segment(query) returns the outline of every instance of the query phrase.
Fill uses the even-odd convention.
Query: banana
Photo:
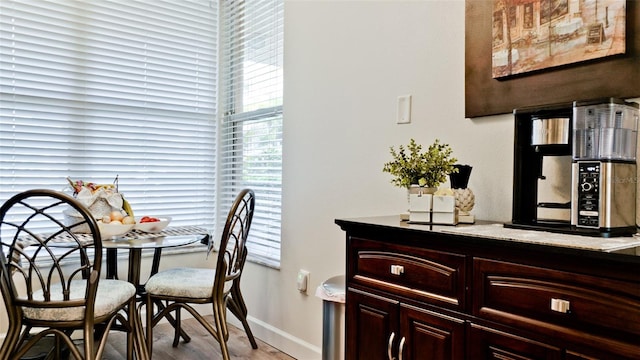
[[[94,185],[96,189],[101,188],[110,189],[115,188],[115,185],[113,184],[96,184]]]
[[[133,218],[134,218],[134,213],[132,208],[129,202],[123,197],[123,209],[127,214]]]

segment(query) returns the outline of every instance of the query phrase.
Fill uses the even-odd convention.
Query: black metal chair
[[[101,359],[110,330],[127,331],[127,358],[148,359],[140,321],[136,311],[136,288],[127,281],[100,279],[102,260],[102,242],[98,225],[87,209],[75,199],[63,193],[50,190],[31,190],[15,195],[3,204],[0,211],[0,285],[9,320],[9,327],[4,341],[0,349],[0,359],[20,359],[35,345],[46,337],[53,337],[55,345],[50,354],[60,359],[63,347],[67,347],[75,359]],[[74,209],[81,216],[76,224],[65,225],[63,210]],[[77,346],[71,336],[74,331],[82,331],[82,349]],[[88,233],[77,234],[83,226]]]
[[[229,335],[226,318],[226,306],[242,321],[253,348],[257,349],[257,345],[246,320],[247,310],[240,292],[239,283],[247,253],[246,241],[252,221],[255,204],[255,196],[252,190],[244,189],[237,196],[228,214],[219,245],[216,265],[216,269],[202,268],[174,268],[159,272],[151,277],[145,285],[147,296],[147,344],[152,355],[153,329],[160,319],[175,310],[175,331],[174,346],[177,346],[177,341],[180,335],[180,309],[185,309],[217,340],[220,345],[222,355],[225,360],[229,359],[227,344]],[[213,324],[209,321],[194,308],[193,304],[211,304],[213,308]],[[154,304],[164,302],[164,306],[159,307],[158,312],[154,313]]]

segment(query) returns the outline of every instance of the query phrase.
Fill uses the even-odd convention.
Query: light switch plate
[[[397,124],[407,124],[411,123],[411,95],[404,95],[398,97],[397,110],[397,118],[396,120]]]

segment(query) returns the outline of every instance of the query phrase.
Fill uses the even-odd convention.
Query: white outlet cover
[[[305,270],[299,270],[297,278],[297,287],[298,291],[305,293],[307,291],[309,279],[309,272]]]

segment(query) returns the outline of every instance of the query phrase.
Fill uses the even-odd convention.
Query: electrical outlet
[[[300,269],[297,276],[297,289],[302,293],[306,293],[307,291],[308,284],[309,280],[309,272],[305,270],[301,269]]]

